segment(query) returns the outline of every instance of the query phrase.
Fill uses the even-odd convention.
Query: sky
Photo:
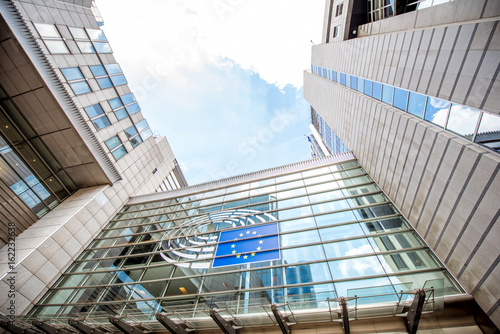
[[[190,185],[310,159],[310,149],[305,135],[309,134],[310,108],[303,96],[303,70],[310,67],[311,42],[320,43],[324,6],[324,0],[126,0],[97,0],[97,6],[104,20],[103,30],[111,44],[116,60],[120,64],[148,122],[156,135],[166,136]]]

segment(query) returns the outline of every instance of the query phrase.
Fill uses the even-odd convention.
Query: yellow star
[[[235,248],[235,244],[233,244],[232,243],[231,248]]]
[[[250,230],[249,232],[247,229],[246,234],[250,234]]]
[[[263,244],[263,240],[261,240],[260,239],[259,244]]]
[[[258,232],[255,231],[254,230],[252,234],[254,235]]]
[[[236,258],[240,258],[241,256],[242,255],[238,254],[237,253]]]
[[[260,251],[261,249],[261,247],[257,247],[257,250]]]
[[[235,254],[236,252],[236,250],[234,250],[233,249],[232,254]]]
[[[255,256],[255,252],[252,252],[251,255],[252,257]]]
[[[249,257],[246,255],[245,254],[243,258],[246,259]]]
[[[240,233],[239,236],[242,237],[243,235],[243,233]]]

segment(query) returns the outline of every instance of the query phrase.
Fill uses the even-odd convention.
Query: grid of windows
[[[35,23],[35,27],[47,48],[51,54],[65,54],[70,53],[65,43],[56,27],[56,26],[48,24]]]
[[[335,155],[341,153],[350,151],[346,146],[341,140],[333,131],[318,113],[311,107],[311,121],[314,126],[318,132],[331,153]]]
[[[89,319],[96,320],[101,313],[124,314],[131,312],[145,320],[152,320],[156,312],[181,306],[182,317],[188,320],[208,315],[194,311],[215,307],[226,307],[234,316],[264,313],[263,307],[275,303],[290,303],[295,310],[314,312],[316,321],[329,306],[328,298],[343,296],[366,296],[369,288],[369,298],[357,300],[358,304],[376,305],[399,302],[398,292],[442,283],[441,293],[448,295],[462,292],[443,266],[356,161],[352,160],[283,175],[157,201],[124,207],[103,230],[38,304],[32,314],[41,317],[86,312]],[[269,251],[278,252],[278,259],[256,262],[255,258]],[[229,259],[232,265],[214,266],[214,260]],[[267,228],[277,224],[277,230]],[[272,239],[274,245],[265,244]]]
[[[111,152],[115,159],[118,160],[126,154],[127,154],[127,150],[126,150],[118,136],[114,136],[106,141],[106,145]]]
[[[90,66],[92,73],[96,79],[101,89],[109,88],[109,87],[122,85],[127,84],[126,80],[119,65],[117,64],[107,64],[105,65],[96,65]]]
[[[74,67],[70,68],[62,68],[61,70],[64,76],[75,94],[76,95],[87,93],[92,91],[81,71],[78,67]]]
[[[312,64],[312,72],[347,87],[374,98],[387,104],[446,129],[467,139],[487,147],[495,151],[500,152],[500,116],[491,114],[465,106],[415,92],[355,76],[332,70],[318,66]]]
[[[111,124],[107,116],[105,115],[103,110],[100,104],[96,104],[85,108],[86,111],[89,117],[96,128],[98,130],[99,130],[110,125]]]

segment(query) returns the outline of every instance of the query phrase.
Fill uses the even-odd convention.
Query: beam
[[[75,318],[68,318],[68,324],[75,328],[79,331],[85,334],[108,334],[111,332],[101,330],[98,326],[87,324]]]
[[[40,332],[33,330],[29,328],[23,327],[17,325],[13,322],[10,321],[0,320],[0,327],[1,327],[10,332],[16,334],[40,334]]]
[[[418,289],[415,294],[413,301],[407,313],[405,320],[405,324],[409,333],[410,334],[416,334],[421,316],[425,299],[425,293],[422,289]]]
[[[224,319],[216,310],[212,309],[210,309],[209,313],[211,318],[212,318],[223,332],[225,334],[239,334],[239,327],[233,326],[232,322],[229,322]]]
[[[156,317],[159,322],[173,334],[189,334],[189,331],[187,330],[179,324],[176,323],[168,317],[166,313],[162,312],[156,314]],[[195,331],[191,331],[191,333],[193,332]]]
[[[109,322],[119,329],[124,333],[129,334],[151,334],[154,332],[145,330],[139,326],[135,325],[135,326],[128,323],[122,320],[121,317],[115,316],[110,316],[109,318]]]
[[[280,312],[277,305],[276,304],[272,304],[271,307],[272,312],[283,334],[291,334],[291,330],[288,324],[283,316]]]
[[[53,324],[43,321],[37,320],[33,320],[33,325],[45,332],[51,334],[74,334],[74,332],[66,329],[60,326],[57,326]]]
[[[348,316],[347,302],[345,298],[344,297],[340,297],[341,312],[343,329],[345,334],[350,334],[349,315]]]

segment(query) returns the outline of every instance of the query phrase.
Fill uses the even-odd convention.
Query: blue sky
[[[96,2],[105,22],[103,29],[111,43],[116,58],[122,67],[129,82],[153,131],[167,137],[189,183],[194,184],[309,159],[310,153],[306,137],[310,120],[310,110],[302,91],[302,71],[310,66],[311,40],[320,42],[324,0],[276,0],[270,1],[214,0],[172,1],[146,0],[141,2],[124,0],[107,0]]]

